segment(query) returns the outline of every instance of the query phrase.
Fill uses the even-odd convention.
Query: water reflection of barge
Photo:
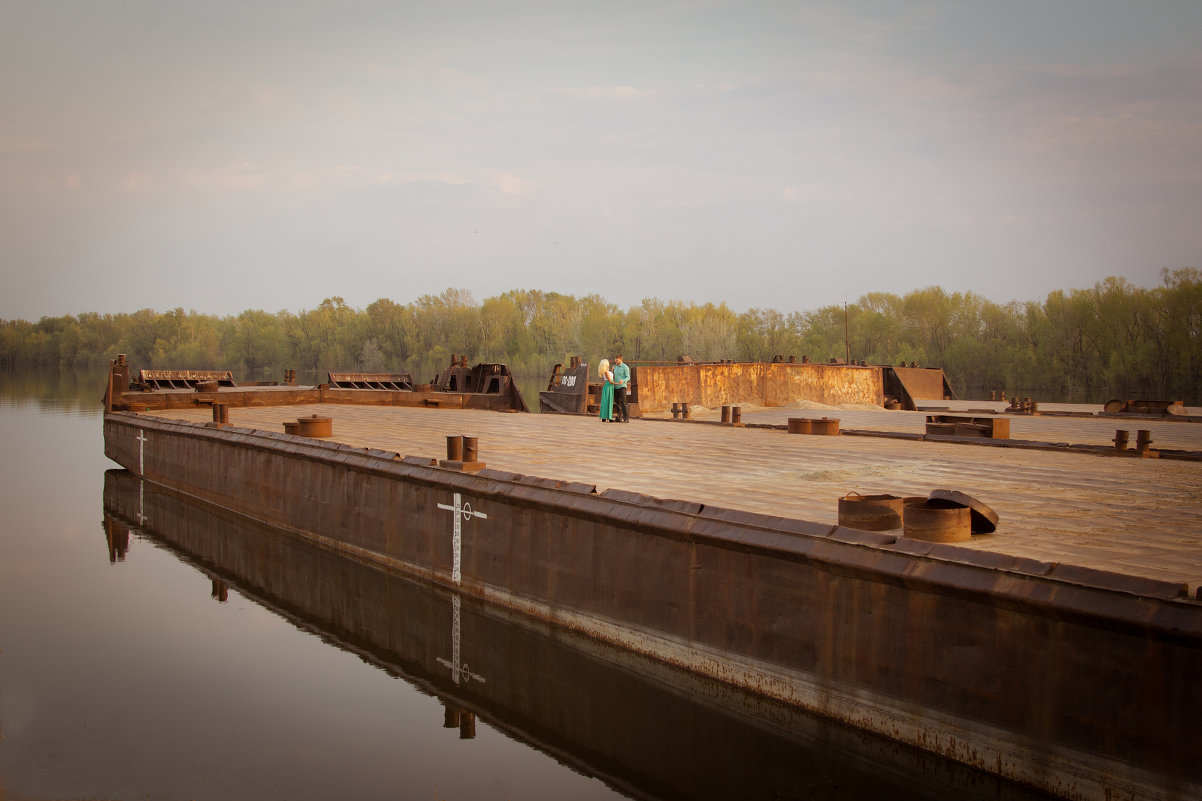
[[[472,473],[440,468],[431,460],[271,432],[113,411],[104,416],[105,455],[149,481],[281,528],[298,537],[363,558],[531,618],[557,630],[574,632],[835,719],[1069,799],[1202,797],[1202,744],[1191,730],[1202,700],[1202,609],[1181,584],[989,553],[676,500],[491,470]]]
[[[109,470],[104,479],[105,530],[111,559],[126,558],[131,531],[167,548],[211,578],[215,598],[233,590],[442,701],[445,717],[429,725],[460,729],[461,737],[475,736],[475,717],[636,799],[818,798],[981,799],[1021,801],[1043,797],[948,761],[816,717],[747,692],[535,621],[301,540],[289,534],[143,482],[124,470]]]

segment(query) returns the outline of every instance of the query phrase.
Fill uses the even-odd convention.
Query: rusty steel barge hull
[[[889,797],[983,801],[1044,801],[1046,796],[850,727],[832,725],[804,711],[535,620],[319,546],[209,504],[197,502],[117,469],[106,471],[104,486],[105,533],[111,561],[126,560],[136,535],[170,551],[211,579],[213,597],[223,599],[233,591],[442,701],[445,728],[459,727],[459,737],[473,737],[476,715],[491,728],[541,750],[586,776],[597,777],[630,798],[702,801],[779,798],[797,787],[818,785],[845,798]]]
[[[1202,742],[1192,729],[1202,698],[1202,608],[1182,584],[991,553],[613,489],[486,469],[476,472],[440,468],[435,460],[280,433],[116,411],[104,415],[105,455],[143,480],[285,530],[304,540],[373,561],[491,604],[840,721],[1068,799],[1202,798]]]

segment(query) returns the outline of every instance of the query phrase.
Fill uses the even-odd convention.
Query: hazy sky
[[[1088,287],[1110,274],[1155,287],[1162,269],[1202,265],[1202,1],[994,0],[987,2],[498,2],[131,0],[0,0],[0,318],[182,307],[211,314],[307,309],[336,294],[358,309],[383,296],[404,303],[457,286],[479,299],[518,288],[601,295],[625,309],[648,297],[790,311],[934,285],[1004,301],[1044,298],[1051,289]]]

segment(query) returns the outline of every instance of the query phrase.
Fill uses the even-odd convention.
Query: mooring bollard
[[[1149,450],[1152,443],[1151,435],[1151,431],[1147,429],[1138,429],[1137,434],[1136,447],[1138,451],[1145,452]]]
[[[1127,449],[1129,441],[1129,431],[1120,429],[1116,429],[1114,440],[1113,440],[1116,451],[1124,451]]]
[[[448,435],[446,439],[447,443],[447,458],[438,462],[439,466],[445,469],[474,473],[484,469],[488,466],[479,460],[479,445],[477,436],[457,435]]]
[[[732,407],[729,405],[723,405],[721,408],[721,423],[728,424],[731,422],[731,413]]]
[[[681,408],[681,418],[685,420],[690,419],[690,413],[689,406],[687,402],[683,402],[680,404]]]
[[[228,404],[224,403],[212,403],[213,422],[219,425],[224,424],[228,424]]]
[[[674,420],[679,419],[680,415],[680,403],[674,402],[671,407],[672,416]]]
[[[741,426],[741,406],[732,406],[730,412],[730,421],[733,426]]]

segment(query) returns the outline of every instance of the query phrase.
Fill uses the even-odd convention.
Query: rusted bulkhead
[[[557,364],[553,371],[546,390],[540,391],[539,396],[540,413],[587,414],[589,410],[590,395],[589,388],[589,364],[574,356],[566,368],[561,364]]]
[[[1202,706],[1202,609],[1177,585],[859,531],[613,491],[487,470],[474,474],[437,469],[431,461],[268,433],[112,413],[105,417],[105,455],[145,479],[528,615],[1066,797],[1084,799],[1197,797],[1202,791],[1202,745],[1189,712]]]
[[[956,395],[952,390],[941,368],[931,368],[896,366],[882,366],[885,385],[885,395],[897,400],[903,409],[916,410],[918,401],[931,400],[938,401],[956,399]]]
[[[124,470],[109,470],[104,481],[105,532],[110,560],[126,558],[131,528],[214,578],[323,639],[438,697],[446,708],[469,709],[513,737],[531,742],[587,777],[620,774],[624,794],[637,798],[715,800],[778,798],[801,777],[819,775],[839,792],[836,798],[868,798],[881,789],[870,777],[887,773],[898,788],[921,787],[929,798],[965,798],[964,787],[974,787],[973,799],[1002,798],[977,771],[941,762],[935,771],[930,756],[821,722],[803,711],[765,702],[728,686],[678,671],[648,657],[628,652],[615,660],[613,649],[590,638],[559,630],[550,638],[543,623],[391,571],[383,570],[140,480]],[[632,705],[647,711],[632,719]],[[888,766],[866,772],[866,764]],[[465,530],[481,520],[462,521]],[[210,591],[197,581],[197,593]]]
[[[801,401],[810,401],[830,405],[853,403],[883,405],[884,400],[882,371],[881,367],[840,364],[740,362],[733,363],[658,365],[638,365],[635,369],[634,380],[643,412],[661,412],[670,410],[673,403],[684,402],[708,408],[737,404],[753,404],[772,407],[786,406]]]

